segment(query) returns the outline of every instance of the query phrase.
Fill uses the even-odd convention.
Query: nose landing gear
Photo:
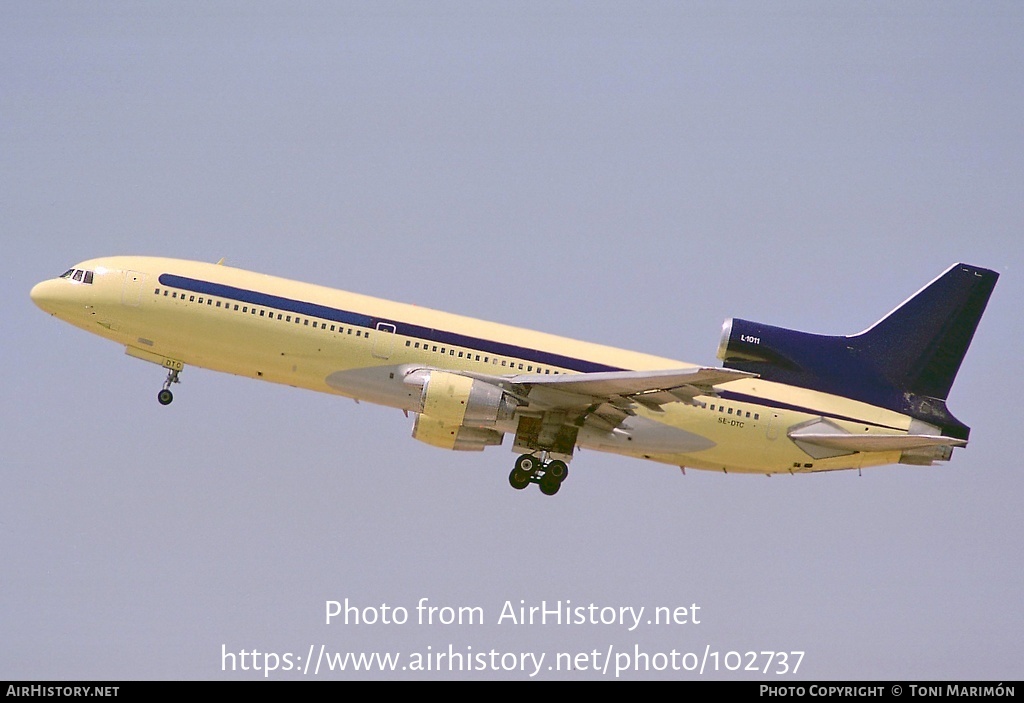
[[[170,369],[167,378],[165,381],[162,389],[158,392],[157,399],[160,404],[165,406],[170,404],[173,400],[173,395],[169,387],[174,383],[180,383],[179,377],[180,369]]]
[[[556,495],[562,483],[568,476],[568,466],[564,461],[556,460],[545,462],[535,455],[529,454],[523,454],[517,458],[514,466],[509,476],[509,482],[512,487],[518,490],[525,488],[531,483],[537,483],[541,492],[547,495]]]

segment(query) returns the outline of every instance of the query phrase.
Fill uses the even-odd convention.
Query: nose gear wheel
[[[170,404],[173,400],[173,395],[169,387],[174,383],[180,383],[179,376],[180,371],[175,369],[168,370],[168,376],[164,383],[163,387],[158,393],[157,399],[160,404],[165,406]]]

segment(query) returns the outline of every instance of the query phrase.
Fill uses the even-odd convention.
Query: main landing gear
[[[533,454],[523,454],[517,458],[514,467],[509,476],[509,483],[513,488],[520,490],[526,487],[531,483],[537,483],[542,493],[546,495],[553,495],[557,493],[562,483],[568,476],[568,466],[565,461],[555,460],[546,463]]]
[[[163,387],[158,393],[157,399],[160,404],[165,406],[170,404],[173,400],[173,395],[169,387],[174,383],[180,383],[179,376],[180,370],[172,369],[168,371],[168,376],[164,383]]]

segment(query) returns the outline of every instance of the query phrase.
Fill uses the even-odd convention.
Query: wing
[[[652,402],[659,404],[691,399],[695,396],[714,392],[713,387],[722,383],[756,376],[756,374],[721,368],[695,367],[686,369],[674,369],[658,371],[637,371],[603,372],[569,375],[519,375],[509,379],[512,383],[522,386],[542,387],[581,396],[595,397],[629,397],[650,396],[662,393],[674,394],[672,398]]]
[[[580,427],[589,420],[607,431],[617,427],[639,405],[659,413],[663,404],[678,402],[692,402],[697,395],[716,395],[714,387],[723,383],[757,376],[754,374],[730,369],[707,367],[686,368],[650,371],[628,371],[549,375],[530,374],[500,377],[472,375],[506,389],[524,404],[519,409],[543,414],[564,413],[568,422]]]

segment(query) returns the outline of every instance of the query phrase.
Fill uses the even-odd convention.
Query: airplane
[[[535,483],[546,496],[558,493],[576,448],[594,449],[685,468],[771,475],[855,469],[890,464],[928,465],[951,458],[953,448],[966,446],[970,429],[951,414],[945,402],[998,278],[997,272],[957,262],[866,331],[850,336],[818,335],[735,318],[724,323],[717,354],[722,366],[696,365],[271,276],[218,264],[157,257],[116,256],[82,262],[31,289],[30,298],[46,313],[124,346],[127,355],[162,366],[168,372],[157,401],[167,406],[184,367],[194,366],[395,407],[414,416],[412,437],[427,444],[451,450],[480,451],[511,436],[515,462],[507,480],[517,490]]]

